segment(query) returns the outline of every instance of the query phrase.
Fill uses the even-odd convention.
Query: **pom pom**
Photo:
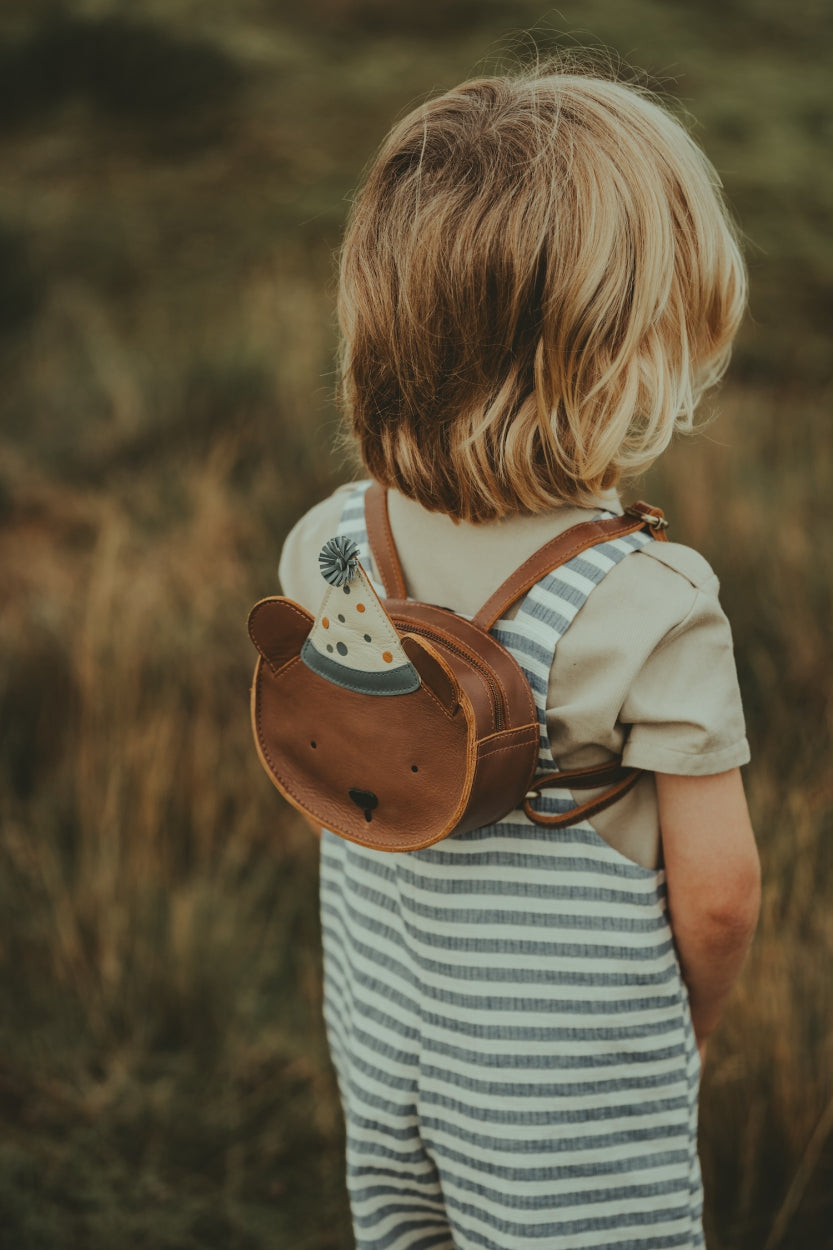
[[[335,537],[326,542],[319,555],[319,564],[322,576],[332,586],[342,586],[352,581],[358,567],[358,558],[359,548],[353,541],[345,537]]]

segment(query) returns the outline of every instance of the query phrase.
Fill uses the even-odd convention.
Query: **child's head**
[[[697,400],[724,370],[745,303],[745,272],[714,169],[677,121],[641,90],[624,84],[573,74],[554,73],[470,81],[412,111],[388,136],[355,200],[342,252],[339,304],[345,406],[369,473],[430,509],[473,521],[547,510],[566,501],[580,501],[649,464],[667,445],[675,428],[690,426]]]

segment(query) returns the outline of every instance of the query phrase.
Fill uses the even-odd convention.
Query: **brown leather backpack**
[[[495,822],[519,806],[536,823],[560,827],[594,815],[631,789],[640,773],[619,763],[535,776],[540,730],[532,692],[517,661],[488,631],[543,576],[593,545],[645,529],[664,539],[663,512],[639,501],[622,516],[582,523],[559,535],[526,560],[494,593],[471,621],[441,607],[408,600],[389,524],[386,492],[374,483],[365,496],[366,525],[373,558],[387,596],[383,605],[374,593],[348,539],[331,539],[318,559],[329,588],[317,619],[287,597],[272,597],[256,603],[249,616],[249,633],[259,653],[252,688],[252,724],[260,761],[281,793],[312,822],[355,842],[381,850],[406,851],[424,848],[447,836]],[[604,789],[604,793],[562,815],[536,813],[530,803],[543,788],[554,785],[574,791]]]

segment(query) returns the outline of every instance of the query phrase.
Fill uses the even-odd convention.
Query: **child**
[[[742,964],[758,916],[758,862],[738,769],[748,758],[729,631],[712,571],[695,552],[672,543],[650,542],[637,551],[577,561],[538,584],[496,631],[530,676],[542,723],[541,770],[587,766],[617,757],[646,771],[634,791],[594,819],[553,831],[520,814],[409,855],[372,851],[323,832],[321,882],[327,1028],[346,1116],[348,1182],[359,1250],[702,1247],[700,1174],[696,1150],[699,1056]],[[579,74],[538,73],[466,83],[410,113],[389,135],[356,198],[344,243],[339,288],[344,402],[368,473],[389,489],[391,526],[410,596],[471,616],[526,557],[580,519],[621,510],[614,488],[621,475],[644,469],[690,421],[701,393],[722,374],[746,299],[743,266],[712,167],[677,122],[640,89]],[[322,598],[316,553],[336,532],[354,538],[373,577],[363,514],[363,485],[344,487],[309,513],[286,540],[280,573],[285,592],[315,614]]]

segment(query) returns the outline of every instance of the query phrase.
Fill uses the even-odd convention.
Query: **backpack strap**
[[[667,523],[662,510],[638,500],[621,515],[580,523],[554,538],[534,553],[503,582],[471,620],[487,633],[510,607],[543,577],[585,550],[602,542],[619,538],[644,528],[651,531],[655,539],[665,542]],[[392,534],[388,511],[387,490],[374,480],[365,493],[365,524],[373,560],[387,597],[404,600],[407,596],[404,578]]]
[[[473,622],[489,632],[512,605],[547,575],[589,548],[646,529],[656,540],[667,541],[665,530],[668,525],[661,510],[638,500],[627,509],[624,514],[577,524],[551,540],[526,560],[494,593],[475,616]],[[553,829],[561,829],[590,819],[611,806],[635,787],[643,774],[643,769],[624,766],[619,757],[608,763],[583,768],[542,773],[533,780],[521,805],[523,812],[533,823]],[[538,812],[531,804],[547,789],[575,791],[603,789],[601,793],[560,813]]]
[[[514,603],[544,577],[585,550],[600,543],[620,538],[644,528],[649,529],[660,542],[667,540],[664,531],[667,526],[662,510],[640,501],[633,504],[621,515],[579,523],[551,540],[533,554],[503,582],[472,619],[476,625],[488,632]]]
[[[365,525],[373,560],[387,598],[402,600],[408,599],[404,578],[392,534],[389,517],[387,497],[387,490],[374,480],[365,493]]]
[[[573,825],[582,820],[589,819],[610,806],[630,791],[643,775],[643,769],[621,765],[621,758],[617,756],[612,762],[580,769],[556,771],[537,776],[530,785],[521,807],[529,819],[535,823],[555,828],[561,828]],[[564,812],[552,814],[537,811],[531,807],[531,800],[539,797],[542,790],[552,788],[576,791],[600,788],[607,787],[602,794]]]

